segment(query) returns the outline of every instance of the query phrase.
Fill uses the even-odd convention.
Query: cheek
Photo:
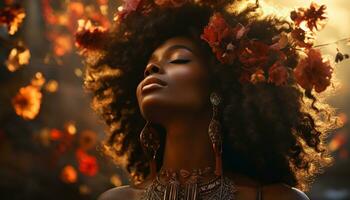
[[[171,93],[172,98],[179,103],[194,105],[192,104],[199,105],[204,104],[203,100],[208,94],[208,75],[206,71],[200,66],[178,66],[180,67],[175,67],[169,70],[168,73],[170,81],[169,93]]]

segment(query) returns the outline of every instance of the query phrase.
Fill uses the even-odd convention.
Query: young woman
[[[314,105],[326,106],[313,95],[322,92],[330,85],[332,68],[329,62],[324,61],[319,51],[312,48],[312,44],[306,40],[306,32],[298,28],[304,16],[301,10],[295,11],[291,21],[281,19],[275,16],[264,16],[257,2],[253,4],[246,4],[245,9],[234,1],[190,0],[129,0],[116,16],[115,27],[107,32],[97,28],[77,34],[77,41],[86,57],[85,87],[93,93],[93,107],[103,118],[110,129],[108,139],[105,144],[106,150],[120,164],[124,164],[132,178],[131,184],[111,189],[102,194],[98,200],[138,199],[149,200],[175,200],[180,199],[193,200],[236,199],[240,200],[309,199],[301,190],[306,190],[310,180],[324,167],[331,163],[323,138],[327,131],[334,127],[332,110],[328,107],[320,109]],[[317,25],[318,17],[310,27]]]

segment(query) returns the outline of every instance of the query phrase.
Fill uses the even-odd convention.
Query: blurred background
[[[122,0],[0,0],[0,188],[1,200],[34,199],[39,200],[46,199],[85,200],[96,199],[99,194],[112,187],[128,184],[129,178],[125,172],[102,154],[100,144],[106,128],[90,108],[90,98],[82,87],[83,64],[75,49],[74,34],[78,27],[78,19],[90,20],[94,24],[107,28],[111,25],[114,14]],[[335,78],[341,82],[341,88],[335,93],[328,96],[327,101],[337,109],[337,114],[345,125],[329,135],[329,146],[336,160],[335,164],[316,179],[308,193],[311,199],[326,200],[337,199],[350,199],[349,125],[347,121],[350,114],[350,91],[349,68],[350,62],[345,55],[350,53],[350,5],[347,0],[320,0],[315,2],[319,4],[327,4],[329,20],[326,28],[319,32],[316,45],[328,44],[319,48],[333,59],[340,53],[344,56],[344,60],[335,66]],[[301,6],[308,6],[312,1],[304,0],[283,1],[277,0],[265,0],[266,12],[278,12],[287,16],[292,9]]]

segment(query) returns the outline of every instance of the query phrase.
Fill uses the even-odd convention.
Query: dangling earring
[[[151,177],[155,177],[157,173],[156,155],[158,150],[160,146],[160,141],[159,136],[155,128],[152,127],[150,122],[148,120],[145,125],[140,134],[140,141],[142,146],[145,153],[149,159],[150,173]]]
[[[215,155],[215,161],[216,165],[215,166],[215,173],[218,177],[222,175],[222,144],[221,129],[221,125],[219,121],[218,110],[218,106],[221,102],[221,98],[220,97],[217,93],[213,92],[212,92],[210,96],[210,100],[212,104],[213,108],[213,113],[212,118],[209,125],[209,128],[208,132],[213,146],[213,148]]]

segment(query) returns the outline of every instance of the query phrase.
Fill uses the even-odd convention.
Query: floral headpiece
[[[269,44],[253,38],[249,38],[250,24],[245,25],[238,23],[234,26],[230,26],[221,13],[217,11],[211,17],[208,23],[200,37],[208,43],[216,57],[223,64],[230,65],[234,63],[241,66],[240,83],[251,83],[266,82],[281,86],[286,84],[290,78],[294,78],[299,85],[310,93],[313,89],[317,92],[322,92],[330,85],[333,69],[329,60],[324,59],[319,49],[314,47],[315,32],[323,28],[327,19],[325,5],[320,6],[312,2],[309,8],[298,8],[290,13],[291,23],[292,26],[289,32],[284,32],[272,38],[272,43]],[[146,16],[156,7],[165,8],[169,7],[177,8],[189,3],[219,7],[227,4],[228,0],[138,0],[124,0],[123,6],[119,7],[114,19],[118,24],[126,19],[131,13],[136,12]],[[90,45],[84,44],[84,39],[90,40],[95,36],[101,36],[103,31],[98,28],[92,28],[90,27],[77,33],[77,44],[86,48],[99,48]],[[287,59],[295,51],[301,57],[296,66],[292,68],[286,65]],[[340,55],[346,58],[347,55]]]

